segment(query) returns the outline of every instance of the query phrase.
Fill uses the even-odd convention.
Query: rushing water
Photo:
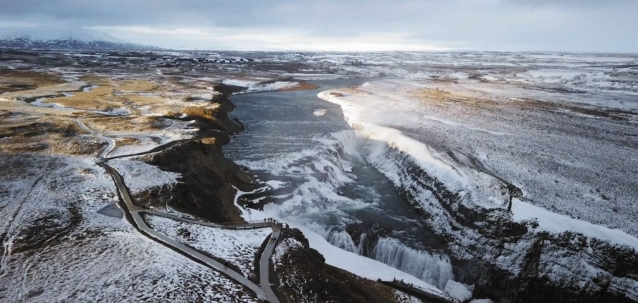
[[[453,278],[452,269],[448,258],[442,250],[442,245],[422,223],[390,181],[360,156],[361,141],[345,122],[340,107],[317,98],[317,93],[324,90],[362,84],[366,79],[339,79],[314,82],[321,87],[315,90],[238,95],[231,98],[238,108],[232,114],[246,126],[245,131],[236,136],[224,149],[225,154],[237,163],[248,168],[264,185],[268,185],[272,189],[251,197],[255,201],[269,203],[263,208],[273,216],[300,223],[327,239],[334,246],[376,259],[442,288],[448,280]]]

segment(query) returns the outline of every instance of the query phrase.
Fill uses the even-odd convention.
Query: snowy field
[[[595,116],[575,114],[582,108],[572,103],[547,104],[543,102],[519,101],[487,94],[478,95],[468,87],[486,88],[487,84],[424,84],[416,81],[398,80],[385,80],[365,84],[357,88],[320,93],[320,97],[340,105],[348,122],[356,129],[358,134],[368,139],[366,157],[372,162],[398,186],[405,186],[408,181],[387,157],[384,146],[389,145],[410,156],[427,172],[443,183],[449,191],[460,193],[467,201],[484,208],[507,208],[509,194],[502,190],[509,182],[522,190],[521,201],[573,218],[621,230],[634,236],[638,235],[638,207],[635,203],[638,191],[636,164],[636,139],[638,129],[630,120],[603,116],[604,108]],[[418,194],[427,206],[428,192]],[[617,240],[621,244],[636,245],[635,237],[633,241]],[[527,215],[517,215],[522,206],[512,208],[518,217]],[[603,240],[616,238],[603,236]],[[539,217],[539,223],[547,222]],[[623,232],[615,231],[622,237]]]
[[[177,183],[178,178],[182,178],[180,174],[172,172],[164,171],[155,166],[146,163],[138,159],[132,158],[123,158],[110,161],[109,164],[115,168],[122,176],[132,194],[136,194],[152,188],[156,188],[164,186],[170,186]]]
[[[185,258],[177,253],[141,235],[123,219],[104,216],[96,212],[103,207],[117,202],[114,184],[110,177],[89,158],[84,158],[26,154],[20,155],[2,154],[3,173],[0,177],[0,206],[1,228],[6,232],[7,242],[1,249],[0,278],[0,302],[130,302],[151,301],[163,298],[176,302],[208,301],[213,302],[257,302],[257,298],[243,287],[216,272]]]
[[[201,251],[209,253],[213,256],[224,260],[238,267],[244,276],[249,277],[255,273],[254,268],[254,258],[265,239],[271,234],[272,230],[269,228],[246,230],[228,230],[181,222],[166,218],[154,216],[147,216],[146,219],[150,226],[157,231]]]

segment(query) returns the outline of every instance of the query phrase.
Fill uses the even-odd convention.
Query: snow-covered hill
[[[128,42],[98,31],[78,27],[40,26],[38,27],[14,27],[0,28],[0,47],[11,48],[33,48],[56,49],[157,49],[154,47],[136,44]]]

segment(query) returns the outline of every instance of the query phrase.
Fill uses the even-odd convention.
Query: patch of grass
[[[115,107],[119,107],[123,104],[113,101],[113,88],[109,86],[100,86],[98,87],[86,92],[76,92],[73,96],[65,97],[57,97],[45,100],[44,103],[57,103],[67,107],[88,110],[103,110]]]
[[[151,82],[147,80],[127,80],[123,81],[117,82],[117,88],[118,90],[127,91],[149,91],[156,90],[159,86],[155,83]]]
[[[161,117],[151,116],[137,116],[117,117],[106,116],[100,117],[88,118],[84,120],[88,127],[98,131],[115,132],[146,132],[162,128],[163,125]]]
[[[496,101],[484,98],[466,96],[461,94],[452,93],[452,92],[437,88],[421,88],[410,92],[410,95],[418,99],[422,105],[429,106],[436,106],[443,107],[447,105],[460,104],[469,108],[486,109],[494,108]]]
[[[91,85],[107,86],[111,86],[113,84],[112,83],[111,79],[105,76],[97,75],[82,75],[77,79]]]
[[[48,86],[65,83],[66,82],[56,75],[46,73],[31,71],[24,71],[0,69],[0,94],[7,92],[11,92],[29,90],[35,89],[39,87]]]
[[[320,87],[316,85],[308,82],[301,82],[296,85],[292,87],[282,89],[279,91],[289,91],[308,90],[312,90],[317,88]]]

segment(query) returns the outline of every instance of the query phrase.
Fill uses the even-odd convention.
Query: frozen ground
[[[170,237],[201,251],[209,253],[213,256],[225,260],[238,267],[245,276],[249,277],[255,273],[254,266],[255,254],[257,254],[261,245],[264,241],[272,232],[270,228],[255,229],[249,230],[231,230],[215,228],[181,222],[165,218],[153,216],[147,216],[146,219],[152,228]]]
[[[223,81],[244,87],[250,92],[287,89],[303,80],[390,76],[387,80],[341,91],[338,104],[351,103],[343,109],[359,135],[354,153],[362,155],[397,186],[420,188],[419,178],[411,178],[403,166],[406,154],[413,156],[417,163],[472,206],[500,211],[510,208],[511,186],[521,189],[521,196],[512,200],[512,219],[519,222],[536,221],[536,232],[549,231],[553,234],[571,230],[634,248],[638,229],[636,205],[637,156],[638,55],[460,52],[450,53],[360,53],[116,52],[1,51],[0,69],[55,72],[71,83],[28,92],[26,98],[65,94],[87,83],[78,78],[89,71],[105,72],[116,81],[114,97],[123,97],[135,88],[117,90],[122,80],[133,76],[161,88],[132,94],[139,97],[124,100],[91,112],[90,116],[156,119],[156,129],[114,130],[122,125],[93,123],[90,127],[117,137],[118,147],[111,155],[145,151],[165,142],[187,138],[196,130],[189,122],[193,118],[173,110],[177,106],[202,106],[218,94],[213,84]],[[0,213],[3,242],[0,270],[0,301],[137,301],[169,296],[177,301],[254,301],[250,294],[234,283],[138,235],[121,219],[100,215],[96,211],[117,201],[112,182],[89,158],[24,154],[2,155],[3,176],[0,185]],[[568,258],[566,246],[547,245],[546,253],[539,257],[538,271],[557,284],[596,289],[597,278],[610,279],[609,289],[637,299],[635,281],[597,263],[614,263],[613,254],[596,259],[595,249],[603,246],[588,242]],[[446,224],[448,211],[433,207],[435,192],[419,189],[412,192],[435,219],[432,223],[459,236],[450,248],[462,256],[467,247],[484,245],[478,257],[491,258],[500,268],[522,273],[520,253],[532,246],[529,237],[517,243],[505,243],[503,251],[491,249],[472,229],[454,230]],[[430,285],[396,269],[332,246],[320,235],[300,225],[295,225],[304,231],[312,246],[325,255],[328,263],[368,278],[401,279]],[[133,159],[114,160],[134,192],[178,183],[179,175],[160,171]],[[329,119],[337,110],[324,111],[319,100],[309,112],[318,119]],[[44,115],[72,115],[72,110],[40,107],[31,111]],[[309,187],[300,189],[316,195],[331,193],[330,201],[349,201],[331,188],[316,192]],[[317,162],[317,170],[333,175],[329,162]],[[339,231],[351,249],[359,249],[344,230]],[[22,110],[33,105],[2,101]],[[0,100],[13,99],[10,95],[1,95]],[[44,98],[34,105],[48,104]]]
[[[404,80],[384,80],[365,84],[355,89],[346,89],[333,94],[326,92],[319,94],[323,98],[341,105],[347,120],[363,136],[369,139],[367,157],[399,187],[407,181],[392,161],[388,161],[384,146],[387,144],[413,157],[429,173],[445,184],[449,190],[460,193],[479,207],[508,208],[508,193],[503,189],[509,182],[522,190],[521,200],[566,216],[621,230],[634,236],[638,235],[638,206],[636,202],[638,191],[636,163],[638,151],[638,128],[632,120],[636,115],[628,111],[617,117],[603,108],[592,109],[570,103],[548,103],[531,99],[532,94],[521,100],[475,92],[491,88],[490,83],[426,83]],[[420,194],[426,204],[428,192]],[[497,88],[507,93],[508,85]],[[521,89],[513,86],[511,94]]]
[[[3,173],[0,177],[0,212],[3,244],[0,269],[0,302],[83,302],[92,301],[129,302],[152,301],[161,298],[177,302],[209,301],[224,302],[257,302],[251,292],[216,272],[185,258],[173,251],[142,236],[123,219],[97,214],[98,209],[117,202],[114,185],[110,177],[89,158],[26,154],[15,155],[3,154],[1,164]]]
[[[180,174],[161,170],[157,167],[134,158],[123,158],[121,159],[115,159],[110,161],[109,164],[118,170],[124,179],[124,180],[132,194],[137,194],[145,190],[165,186],[170,186],[178,182],[177,179],[181,177]]]

